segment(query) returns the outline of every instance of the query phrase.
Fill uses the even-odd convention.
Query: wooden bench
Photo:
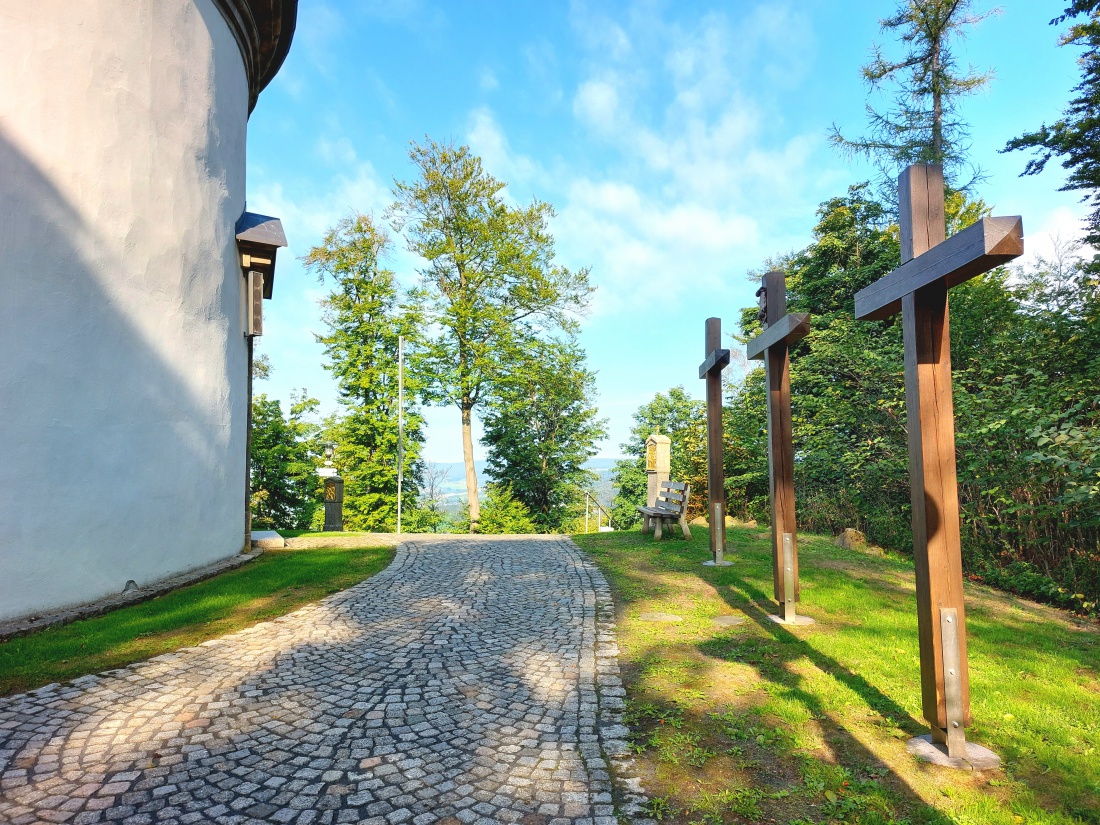
[[[636,509],[643,514],[643,532],[654,532],[655,539],[661,539],[663,535],[662,525],[667,521],[670,525],[674,521],[679,523],[684,538],[690,540],[691,536],[686,517],[686,506],[690,493],[690,485],[682,482],[662,481],[659,494],[654,506],[638,506]]]

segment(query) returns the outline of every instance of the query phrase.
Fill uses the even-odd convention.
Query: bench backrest
[[[681,515],[685,508],[690,491],[690,487],[686,482],[662,481],[655,506],[659,508],[674,511],[677,516]]]

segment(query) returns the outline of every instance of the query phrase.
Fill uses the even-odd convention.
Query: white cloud
[[[601,135],[614,136],[617,131],[616,127],[621,125],[619,114],[619,94],[616,84],[609,79],[595,79],[582,82],[574,98],[573,111],[576,118]]]
[[[499,86],[499,81],[495,73],[487,67],[483,67],[478,74],[478,79],[479,87],[484,91],[491,91],[496,90]]]
[[[549,177],[543,167],[529,157],[514,151],[493,113],[488,107],[480,107],[469,115],[466,141],[474,153],[482,159],[484,167],[491,175],[511,185],[513,189],[524,193],[514,199],[526,203],[530,197],[525,193],[550,185]]]
[[[326,230],[342,218],[355,211],[381,213],[391,201],[389,190],[380,180],[372,165],[365,161],[357,161],[349,171],[336,175],[325,183],[303,181],[285,184],[277,181],[264,183],[251,190],[249,210],[278,216],[282,221],[294,255],[301,254],[320,240]]]
[[[316,150],[319,157],[329,165],[343,167],[356,164],[358,157],[353,145],[349,138],[345,137],[330,138],[322,135],[317,141]]]

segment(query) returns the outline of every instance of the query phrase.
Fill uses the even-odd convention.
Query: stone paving
[[[0,821],[95,823],[365,823],[387,825],[521,823],[525,825],[616,825],[609,762],[624,759],[623,690],[618,674],[609,591],[602,576],[571,541],[558,537],[479,537],[403,543],[391,567],[366,582],[274,621],[116,671],[0,700]],[[633,794],[622,800],[635,812],[641,797]]]

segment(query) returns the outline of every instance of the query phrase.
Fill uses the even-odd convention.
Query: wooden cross
[[[785,276],[783,272],[773,271],[765,274],[757,294],[760,301],[760,317],[765,331],[747,343],[747,357],[751,360],[764,359],[768,398],[767,420],[771,510],[772,514],[773,590],[781,609],[779,621],[792,624],[797,621],[796,604],[800,598],[798,575],[797,537],[795,517],[794,474],[789,372],[789,346],[807,335],[810,328],[809,315],[804,313],[787,314],[786,309]]]
[[[965,728],[970,722],[970,711],[951,379],[948,288],[1018,257],[1023,251],[1022,220],[1019,216],[984,218],[946,241],[942,166],[913,164],[899,175],[899,205],[902,266],[859,292],[855,298],[855,317],[860,320],[882,319],[902,312],[913,541],[915,558],[923,714],[930,724],[933,742],[944,745],[951,758],[966,758]]]
[[[708,455],[708,519],[710,523],[710,547],[713,560],[704,563],[713,566],[730,566],[730,562],[724,560],[725,539],[724,534],[726,508],[725,503],[724,480],[721,371],[730,362],[730,350],[721,348],[721,319],[713,317],[705,321],[705,348],[706,358],[699,368],[699,377],[706,380],[707,437]]]

